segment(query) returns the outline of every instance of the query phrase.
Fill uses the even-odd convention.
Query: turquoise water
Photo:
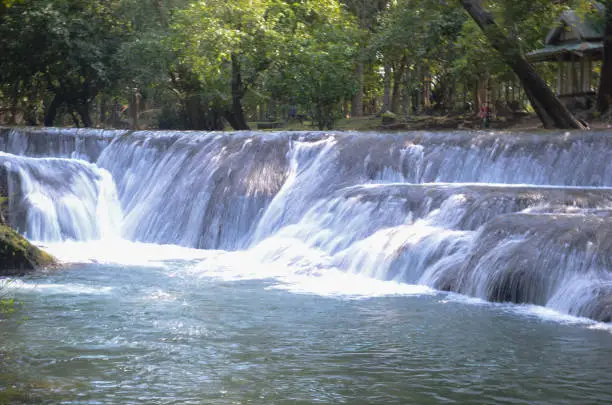
[[[457,295],[436,292],[425,288],[402,289],[390,283],[384,293],[373,287],[369,293],[299,292],[287,282],[279,279],[220,278],[196,260],[172,259],[144,265],[84,264],[14,282],[10,288],[21,303],[13,317],[0,323],[0,398],[8,403],[125,404],[467,404],[612,404],[612,335],[606,325],[560,315],[537,307],[491,304]],[[309,284],[330,283],[328,278],[311,277]]]

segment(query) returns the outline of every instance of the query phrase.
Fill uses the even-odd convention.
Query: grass
[[[366,117],[346,118],[340,119],[335,121],[333,130],[346,131],[370,131],[378,129],[381,124],[381,118],[374,116],[364,116]],[[276,131],[280,130],[293,131],[309,131],[318,130],[317,126],[310,121],[289,121],[283,123],[282,127],[274,129],[265,129],[268,131]],[[249,122],[249,127],[256,131],[258,122]]]

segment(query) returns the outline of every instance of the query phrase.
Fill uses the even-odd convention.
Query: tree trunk
[[[423,81],[422,66],[422,62],[418,60],[417,64],[416,75],[416,81],[417,85],[416,90],[416,107],[415,111],[418,115],[422,112],[423,102]]]
[[[394,70],[393,81],[393,88],[391,97],[391,101],[390,110],[394,113],[399,113],[400,107],[400,100],[402,80],[404,75],[405,68],[405,64],[403,62],[398,64],[398,67]]]
[[[226,118],[234,130],[248,130],[250,129],[247,123],[242,105],[242,100],[245,94],[245,87],[242,81],[240,62],[238,59],[238,55],[232,54],[231,58],[232,70],[232,78],[231,82],[232,100],[231,108],[226,113]]]
[[[431,85],[430,66],[426,64],[423,67],[422,85],[423,91],[423,111],[429,111],[431,107]]]
[[[505,100],[506,105],[508,105],[510,101],[510,86],[509,82],[504,82],[504,86]]]
[[[361,117],[363,114],[363,94],[364,68],[364,64],[362,61],[358,61],[356,65],[355,74],[357,85],[357,90],[356,94],[352,97],[351,110],[351,117]]]
[[[90,112],[91,106],[89,102],[83,101],[83,102],[76,106],[75,107],[76,110],[80,117],[83,124],[83,127],[88,128],[92,127],[93,123]]]
[[[496,24],[492,15],[482,7],[480,0],[460,0],[461,4],[480,27],[491,44],[499,53],[506,64],[508,64],[520,80],[533,107],[546,128],[575,129],[585,129],[584,125],[577,120],[554,94],[535,70],[522,56],[519,45],[514,41],[508,38]]]
[[[205,112],[202,105],[200,98],[197,94],[191,94],[187,95],[184,101],[184,107],[183,124],[186,129],[193,130],[208,130],[211,129],[207,127],[206,122]]]
[[[487,73],[483,76],[479,76],[478,81],[476,85],[476,101],[475,112],[479,114],[481,107],[489,102],[488,94],[489,82],[489,74]]]
[[[482,104],[480,94],[480,78],[478,78],[478,80],[474,83],[473,88],[473,104],[472,109],[474,114],[479,114],[480,110]]]
[[[401,106],[402,112],[405,116],[409,116],[411,105],[411,82],[412,78],[410,69],[405,69],[405,74],[403,78],[403,84],[401,94]],[[408,66],[407,60],[405,65]]]
[[[386,112],[390,110],[391,101],[392,69],[391,65],[389,63],[385,63],[384,68],[384,81],[383,98],[383,102],[382,113]]]
[[[116,128],[121,128],[122,125],[121,120],[121,105],[118,100],[117,98],[114,98],[112,102],[111,112],[110,117],[110,123],[111,127]]]
[[[81,127],[80,122],[78,118],[77,113],[74,111],[70,111],[70,115],[73,121],[73,123],[76,128],[80,128]]]
[[[17,123],[18,106],[19,96],[19,82],[16,82],[13,88],[13,93],[11,99],[11,107],[10,109],[11,113],[10,118],[9,125],[16,125]]]
[[[601,77],[598,90],[597,105],[598,109],[602,114],[607,112],[610,108],[612,104],[612,4],[609,3],[606,7],[604,38],[604,43],[603,62],[601,70]]]
[[[47,109],[45,113],[44,120],[44,125],[48,127],[53,126],[57,115],[58,110],[61,105],[64,101],[57,95],[55,95],[52,101]]]
[[[157,10],[156,10],[158,14],[160,23],[164,28],[168,27],[167,14],[165,5],[163,0],[156,0],[154,4]]]
[[[227,121],[232,127],[235,130],[249,130],[250,128],[247,123],[244,114],[241,103],[239,102],[233,102],[230,110],[226,110],[225,117]]]
[[[106,127],[108,123],[107,117],[108,111],[108,105],[110,100],[108,96],[103,94],[100,100],[100,114],[99,118],[100,124],[102,127]]]
[[[131,122],[131,130],[139,130],[140,103],[141,97],[140,91],[136,88],[133,93],[130,97],[128,110],[130,114]]]

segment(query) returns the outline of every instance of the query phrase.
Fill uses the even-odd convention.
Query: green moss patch
[[[0,224],[0,276],[22,274],[43,267],[54,265],[56,263],[53,257],[33,245],[26,239],[11,228],[5,225]]]

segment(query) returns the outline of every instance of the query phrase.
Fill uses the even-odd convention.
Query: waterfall
[[[138,241],[181,245],[200,248],[233,250],[246,247],[248,240],[264,210],[285,182],[287,173],[289,138],[276,135],[253,137],[245,134],[223,135],[212,133],[197,136],[187,133],[154,133],[143,132],[116,139],[100,156],[98,165],[108,170],[116,181],[122,206],[125,213],[124,234],[128,239]]]
[[[253,257],[263,263],[308,266],[403,283],[418,284],[498,302],[528,303],[546,306],[565,313],[608,322],[612,320],[612,150],[612,139],[606,133],[586,132],[533,134],[466,132],[381,134],[377,133],[270,132],[208,133],[184,132],[0,129],[0,175],[0,192],[6,188],[9,198],[9,222],[31,239],[45,241],[123,238],[131,241],[256,253]]]
[[[104,148],[116,137],[125,135],[128,131],[119,130],[77,129],[51,128],[40,129],[34,128],[0,128],[0,150],[12,154],[33,157],[58,157],[84,160],[90,162],[95,162]]]
[[[32,241],[49,242],[68,240],[91,240],[103,237],[118,237],[121,225],[121,215],[113,181],[109,174],[95,165],[80,161],[57,158],[46,158],[36,159],[17,156],[0,152],[0,189],[8,198],[8,222]]]

